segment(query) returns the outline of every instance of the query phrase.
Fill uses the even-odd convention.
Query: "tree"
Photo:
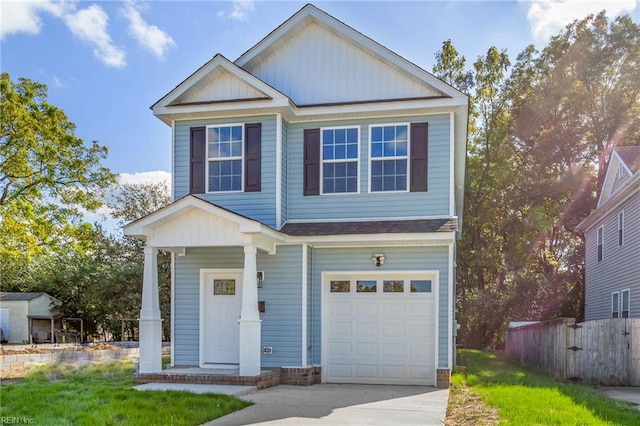
[[[15,84],[7,73],[2,73],[0,79],[0,191],[0,286],[4,287],[24,273],[30,256],[72,244],[87,230],[81,219],[81,209],[94,210],[101,205],[101,192],[115,181],[115,176],[100,163],[107,156],[107,148],[94,142],[87,146],[74,133],[75,127],[61,109],[47,102],[47,90],[45,85],[21,77]]]

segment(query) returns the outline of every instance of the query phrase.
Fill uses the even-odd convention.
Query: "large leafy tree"
[[[114,182],[114,175],[100,163],[107,156],[107,148],[95,142],[87,145],[74,134],[75,128],[61,109],[47,102],[47,86],[24,78],[14,82],[7,73],[1,73],[0,80],[0,266],[0,287],[15,286],[28,272],[27,264],[31,256],[73,244],[86,233],[87,227],[81,220],[81,210],[93,210],[100,206],[102,191]]]
[[[594,208],[609,154],[614,145],[640,144],[640,28],[626,15],[610,21],[602,13],[570,24],[539,52],[531,45],[521,52],[512,68],[505,53],[493,48],[475,62],[472,71],[465,70],[465,61],[447,41],[437,55],[434,73],[460,89],[470,91],[471,101],[464,235],[460,245],[458,267],[458,311],[462,326],[460,340],[470,346],[493,346],[501,339],[504,327],[509,319],[548,319],[563,315],[580,316],[582,311],[584,241],[574,227]]]

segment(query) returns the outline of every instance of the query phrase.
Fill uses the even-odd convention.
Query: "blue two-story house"
[[[461,231],[468,111],[468,97],[407,60],[312,5],[307,5],[233,62],[218,54],[152,106],[153,114],[172,128],[172,204],[126,226],[125,233],[146,240],[142,311],[140,316],[141,374],[161,371],[161,346],[156,257],[158,249],[172,252],[172,365],[237,370],[240,376],[257,376],[264,368],[291,367],[320,371],[322,381],[337,383],[448,385],[455,349],[455,317],[454,313],[456,240]]]

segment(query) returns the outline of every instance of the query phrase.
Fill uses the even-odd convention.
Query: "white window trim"
[[[630,288],[625,289],[620,291],[619,301],[620,305],[619,310],[619,318],[623,318],[622,313],[623,315],[624,308],[623,303],[624,297],[624,293],[627,293],[628,309],[627,308],[628,316],[625,318],[631,318],[631,299]]]
[[[360,194],[360,178],[361,138],[361,129],[359,125],[352,126],[341,126],[321,127],[320,130],[320,195],[331,196],[340,196]],[[357,155],[356,159],[325,160],[323,158],[323,130],[340,130],[342,129],[356,129],[357,133]],[[357,183],[356,192],[350,192],[334,193],[332,192],[324,193],[324,163],[347,163],[349,162],[355,162],[357,167]]]
[[[244,192],[245,176],[245,160],[244,156],[245,152],[245,123],[228,123],[224,124],[207,125],[206,128],[205,143],[206,147],[205,154],[205,160],[206,164],[205,168],[206,190],[206,194],[217,194],[240,193]],[[241,127],[242,137],[242,148],[240,157],[235,156],[233,157],[220,157],[216,159],[209,159],[209,130],[212,128],[233,127],[237,127]],[[210,183],[209,172],[209,166],[211,161],[230,161],[234,160],[241,160],[241,190],[223,191],[210,191],[209,188]]]
[[[410,164],[411,142],[411,123],[406,122],[404,123],[388,123],[370,124],[368,127],[368,148],[369,152],[368,165],[368,193],[373,194],[389,194],[410,192],[410,179],[411,175]],[[391,126],[407,126],[407,155],[403,157],[375,157],[375,160],[372,156],[372,139],[371,141],[372,129],[375,127],[389,127]],[[407,165],[406,190],[382,191],[372,191],[371,187],[372,177],[371,175],[372,171],[371,163],[374,161],[391,160],[397,160],[405,158]]]
[[[604,225],[601,225],[601,226],[597,228],[596,235],[596,257],[598,262],[602,262],[604,259]],[[602,252],[601,258],[598,257],[598,249],[601,245],[602,247],[601,253]]]
[[[618,214],[617,219],[618,229],[617,238],[618,242],[618,246],[624,246],[624,210],[621,210]]]
[[[615,291],[611,293],[610,305],[611,311],[610,318],[621,318],[621,309],[620,311],[621,305],[621,300],[620,293],[619,291]],[[617,295],[618,301],[616,308],[617,308],[617,311],[614,311],[614,303],[613,303],[615,295]],[[614,312],[617,312],[617,317],[613,316]]]

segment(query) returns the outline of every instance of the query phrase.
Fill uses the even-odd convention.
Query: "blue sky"
[[[63,109],[77,126],[76,134],[86,141],[96,140],[109,147],[109,156],[105,164],[128,181],[166,178],[170,169],[170,129],[151,114],[150,106],[218,52],[233,61],[307,3],[289,0],[284,2],[240,0],[231,2],[213,1],[118,1],[40,2],[0,0],[0,68],[14,79],[25,77],[47,84],[49,88],[49,101]],[[627,13],[640,23],[640,0],[600,1],[575,0],[505,1],[450,1],[393,2],[338,1],[313,3],[318,7],[425,69],[431,71],[435,53],[449,37],[470,63],[492,46],[507,50],[512,60],[529,42],[543,48],[551,35],[573,20],[606,8],[611,16]]]

